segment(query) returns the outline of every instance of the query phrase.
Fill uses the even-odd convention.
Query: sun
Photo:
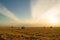
[[[57,20],[56,19],[52,19],[51,18],[50,23],[54,23],[52,24],[57,23]]]
[[[52,24],[57,24],[58,22],[58,21],[56,17],[51,16],[50,18],[49,16],[49,23]]]

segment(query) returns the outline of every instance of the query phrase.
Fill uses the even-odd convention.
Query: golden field
[[[0,40],[60,40],[60,27],[1,27],[0,30]]]

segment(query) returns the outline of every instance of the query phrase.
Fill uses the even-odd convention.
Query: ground
[[[24,28],[20,27],[1,27],[0,30],[0,40],[60,40],[60,27],[22,27]]]

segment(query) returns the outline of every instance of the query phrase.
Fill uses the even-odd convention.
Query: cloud
[[[0,13],[2,13],[4,15],[17,22],[21,21],[20,20],[17,16],[16,18],[16,15],[15,15],[9,10],[4,6],[1,4],[0,5]]]
[[[47,11],[53,12],[51,11],[53,9],[54,10],[53,8],[56,6],[54,5],[58,6],[56,5],[60,4],[59,2],[60,2],[59,0],[31,0],[31,15],[33,20],[38,21],[43,21],[41,20],[45,21],[47,19],[45,18],[43,18],[42,20],[42,15],[45,17],[46,17],[47,14],[51,14],[46,12],[49,12]],[[56,7],[56,9],[57,8],[59,7]],[[59,9],[57,9],[57,10],[58,10]],[[54,13],[55,13],[56,12],[54,12]],[[58,12],[57,11],[57,13],[58,13]],[[50,10],[50,9],[51,9],[51,10]]]

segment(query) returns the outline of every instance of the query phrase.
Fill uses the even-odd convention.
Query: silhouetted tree
[[[50,28],[53,28],[51,25]]]
[[[24,25],[23,27],[22,25],[21,29],[25,29]]]

